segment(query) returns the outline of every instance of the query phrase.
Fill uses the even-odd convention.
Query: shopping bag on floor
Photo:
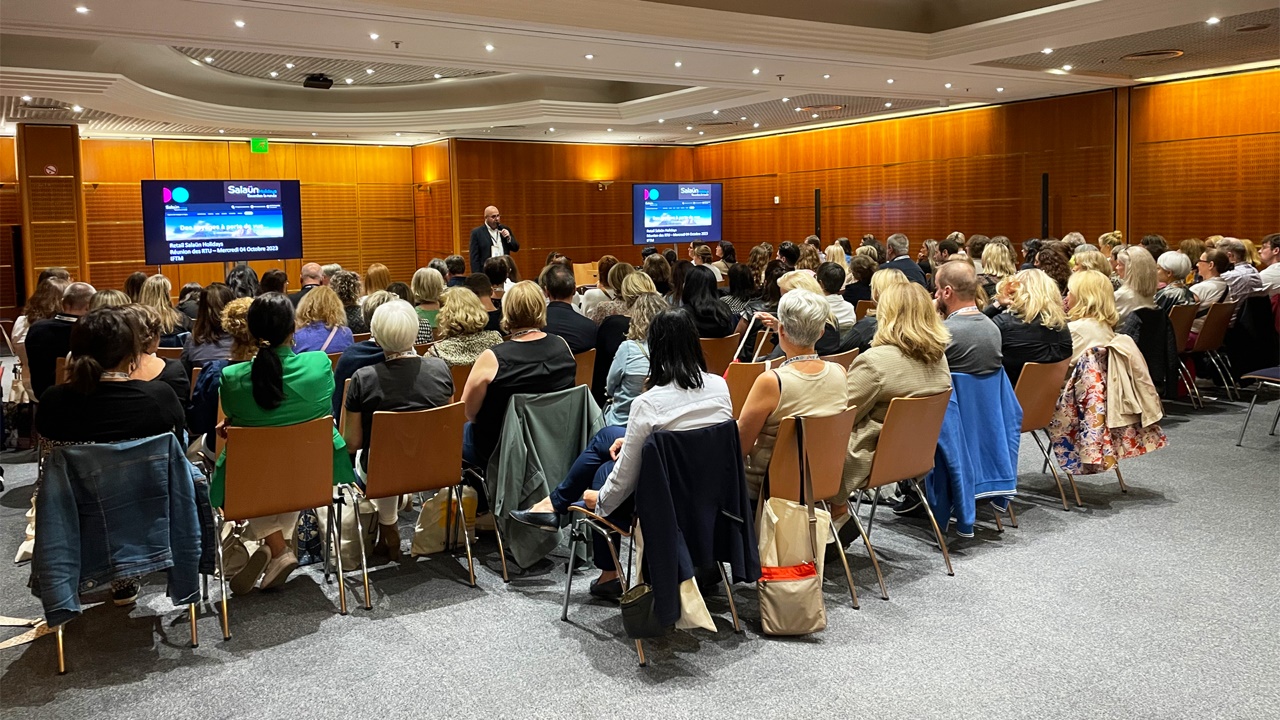
[[[768,498],[762,505],[758,520],[758,535],[762,578],[757,582],[762,629],[768,635],[802,635],[824,630],[826,622],[822,586],[824,553],[817,551],[825,546],[829,532],[829,512],[815,508],[812,501],[807,505],[779,498]],[[806,478],[806,495],[812,495]]]
[[[362,497],[356,505],[351,502],[348,494],[348,503],[343,507],[341,533],[342,531],[341,557],[344,568],[357,568],[360,563],[360,548],[356,541],[358,536],[356,518],[353,508],[358,512],[363,534],[364,549],[366,557],[372,554],[377,529],[376,510],[369,500]],[[327,538],[328,526],[328,508],[318,508],[315,512],[319,533],[319,537],[322,541]]]
[[[446,544],[446,527],[452,527],[457,521],[457,512],[458,494],[455,490],[452,506],[449,504],[449,489],[442,489],[422,504],[421,511],[415,527],[411,548],[411,556],[415,557],[444,551]],[[478,497],[475,488],[464,486],[461,498],[468,536],[471,542],[476,541],[475,528],[477,501]]]

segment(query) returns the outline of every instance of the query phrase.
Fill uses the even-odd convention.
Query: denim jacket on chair
[[[139,577],[160,570],[168,570],[168,594],[175,604],[193,603],[199,596],[198,567],[202,546],[197,509],[195,477],[198,473],[187,460],[180,444],[171,433],[155,437],[110,444],[81,445],[55,448],[47,461],[43,483],[37,497],[37,521],[33,573],[49,627],[60,625],[81,614],[79,595],[108,589],[114,580]]]

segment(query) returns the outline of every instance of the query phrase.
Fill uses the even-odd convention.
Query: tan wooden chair
[[[415,352],[420,356],[426,355],[427,352],[432,345],[434,345],[434,342],[428,342],[430,343],[415,344],[414,347]]]
[[[598,282],[598,266],[597,262],[591,262],[587,263],[573,263],[572,267],[576,286],[595,286]]]
[[[708,373],[722,376],[734,359],[741,336],[736,333],[723,338],[701,338],[700,341]]]
[[[331,363],[331,370],[335,370],[341,356],[342,352],[337,352],[335,353],[326,353]]]
[[[824,417],[786,417],[780,423],[768,470],[769,496],[804,503],[802,490],[804,474],[808,475],[813,498],[823,509],[830,510],[826,499],[839,497],[845,453],[830,452],[830,448],[847,446],[856,415],[856,408],[850,408],[838,414]],[[840,546],[840,554],[854,609],[858,609],[859,605],[846,552]],[[878,563],[856,513],[851,512],[850,521],[856,523],[879,575]],[[830,520],[830,534],[839,546],[838,532],[834,520]],[[888,596],[881,581],[883,598],[887,600]]]
[[[1071,360],[1065,359],[1057,363],[1025,363],[1014,391],[1023,412],[1021,432],[1031,435],[1053,475],[1060,493],[1064,511],[1069,511],[1068,502],[1058,470],[1058,465],[1048,452],[1050,442],[1047,432],[1047,428],[1054,414],[1056,406],[1071,367]],[[1068,473],[1078,508],[1081,504],[1074,481]],[[1036,434],[1037,430],[1045,433],[1045,443]],[[1015,528],[1016,519],[1010,510]]]
[[[1212,303],[1193,346],[1184,350],[1188,354],[1203,353],[1218,374],[1228,394],[1228,399],[1232,399],[1233,389],[1239,399],[1239,393],[1224,361],[1219,352],[1224,341],[1235,307],[1235,303]]]
[[[193,367],[191,372],[190,381],[190,389],[192,396],[193,394],[199,377],[202,370],[200,367]]]
[[[1199,309],[1199,305],[1175,305],[1169,312],[1170,323],[1172,327],[1177,354],[1179,375],[1188,392],[1188,396],[1193,406],[1202,408],[1203,404],[1194,385],[1194,381],[1185,363],[1182,358],[1182,354],[1186,352],[1190,333]]]
[[[328,507],[328,543],[335,548],[341,548],[342,505],[335,503],[333,481],[333,417],[326,416],[308,422],[278,427],[227,427],[225,471],[225,495],[223,507],[215,509],[219,538],[223,523],[323,507]],[[222,622],[224,639],[230,639],[228,608],[228,595],[221,546],[218,542],[217,555],[221,587]],[[336,558],[339,587],[340,614],[347,615],[346,591],[340,552],[333,552]],[[328,563],[326,558],[325,572],[328,579]]]
[[[944,558],[948,575],[954,575],[945,539],[929,504],[921,479],[933,469],[937,444],[951,393],[950,389],[933,395],[909,398],[898,397],[892,400],[879,436],[866,489],[876,491],[868,526],[868,547],[874,558],[874,552],[869,542],[869,534],[882,486],[901,481],[911,481],[919,495],[933,528]],[[876,561],[875,566],[883,588],[883,579]]]
[[[876,301],[870,300],[859,300],[855,308],[855,316],[857,320],[861,320],[867,315],[869,311],[875,309],[877,304]]]
[[[184,348],[175,348],[161,347],[156,349],[156,356],[160,358],[169,359],[180,359]]]
[[[65,384],[68,380],[66,365],[67,365],[67,358],[64,356],[61,357],[57,357],[55,361],[55,384]]]
[[[472,365],[456,365],[450,366],[450,370],[452,377],[454,386],[453,401],[461,401],[464,389],[470,373]]]
[[[847,371],[855,358],[859,355],[860,351],[857,347],[848,351],[834,355],[823,356],[819,359],[839,365]]]
[[[769,361],[753,363],[731,363],[725,373],[725,378],[731,399],[733,417],[738,418],[756,378],[769,368]]]
[[[585,385],[590,387],[592,382],[596,357],[596,349],[592,348],[581,353],[574,355],[576,366],[575,386],[580,385]]]
[[[353,343],[357,343],[369,340],[371,339],[371,333],[367,332],[361,333],[353,334]]]
[[[446,539],[451,537],[455,547],[460,530],[466,550],[471,587],[476,587],[475,566],[469,536],[465,529],[465,516],[461,502],[463,483],[463,428],[466,421],[464,403],[457,402],[441,407],[417,411],[394,412],[380,411],[374,413],[371,433],[373,440],[368,449],[368,467],[363,495],[371,500],[423,492],[449,490],[449,507],[454,507],[455,489],[458,497],[456,524],[450,521],[446,528]],[[509,581],[501,530],[495,526],[504,583]],[[364,579],[368,596],[368,577],[366,569]]]

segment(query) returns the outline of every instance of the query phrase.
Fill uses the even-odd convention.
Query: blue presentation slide
[[[686,243],[698,241],[715,242],[721,240],[721,184],[637,184],[633,186],[633,244]]]
[[[239,239],[262,238],[278,239],[284,237],[284,219],[280,204],[240,203],[189,204],[168,203],[165,207],[165,237],[169,242],[202,239]]]

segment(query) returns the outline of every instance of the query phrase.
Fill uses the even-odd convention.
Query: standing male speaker
[[[488,258],[511,254],[519,250],[519,245],[511,231],[500,222],[500,212],[495,206],[489,206],[484,209],[484,224],[471,231],[469,246],[472,273],[481,273],[485,262]]]

